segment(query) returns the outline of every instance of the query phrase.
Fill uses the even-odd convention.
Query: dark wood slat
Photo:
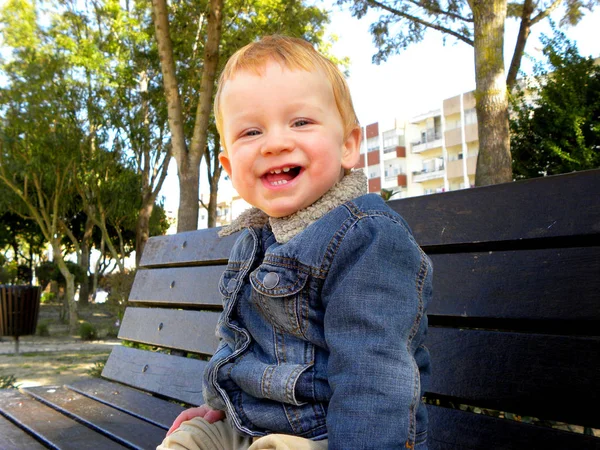
[[[30,450],[42,450],[46,448],[23,430],[0,415],[0,443],[2,450],[21,450],[25,449]]]
[[[430,450],[461,450],[465,449],[476,450],[519,450],[542,449],[600,450],[600,438],[502,419],[495,418],[478,414],[428,405],[429,419],[429,437],[428,441]]]
[[[136,275],[129,299],[133,304],[141,302],[162,305],[202,305],[212,307],[219,307],[222,303],[218,287],[219,280],[226,267],[222,265],[217,266],[166,268],[158,269],[140,270]]]
[[[163,400],[140,391],[120,384],[114,383],[101,379],[91,379],[87,378],[66,386],[69,389],[109,405],[161,427],[165,430],[169,429],[174,420],[185,408],[170,402]]]
[[[148,240],[139,266],[146,267],[177,264],[184,265],[189,263],[200,264],[226,263],[228,259],[230,250],[237,237],[234,235],[222,238],[217,237],[218,228],[207,229],[180,233],[174,235],[153,237]]]
[[[546,319],[600,321],[599,295],[600,289],[600,247],[571,248],[501,252],[488,252],[431,255],[434,267],[433,290],[434,296],[428,311],[430,315],[527,319]],[[572,304],[575,298],[577,307]]]
[[[600,169],[504,184],[391,201],[389,205],[403,216],[411,227],[419,244],[424,246],[556,237],[599,234],[600,228],[600,203],[597,196],[600,191]]]
[[[598,399],[600,372],[600,337],[575,337],[496,332],[492,331],[430,328],[426,344],[430,350],[434,374],[427,392],[465,399],[463,403],[483,406],[502,411],[596,428],[600,428],[600,411],[592,407],[589,413],[581,407],[583,399]]]
[[[102,374],[103,377],[154,393],[193,405],[202,405],[202,375],[206,362],[200,360],[144,351],[121,346],[113,348]]]
[[[119,331],[119,338],[164,347],[211,355],[218,346],[218,340],[215,334],[216,327],[219,316],[219,312],[175,310],[155,308],[144,308],[128,307]]]
[[[135,448],[153,450],[162,442],[166,433],[163,429],[91,399],[80,394],[62,387],[49,388],[45,387],[34,387],[25,389],[27,393],[66,414],[121,443]]]
[[[48,406],[43,404],[31,397],[15,390],[0,391],[0,411],[12,421],[17,422],[31,434],[36,436],[50,448],[55,448],[63,450],[95,450],[100,449],[107,450],[127,448],[110,439],[67,417]]]

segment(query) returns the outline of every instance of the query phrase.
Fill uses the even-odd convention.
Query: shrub
[[[53,292],[43,292],[41,296],[41,303],[44,304],[48,303],[52,303],[56,301],[56,294]]]
[[[119,329],[118,327],[114,326],[112,327],[111,327],[107,330],[106,335],[107,338],[116,338],[118,337]]]
[[[39,336],[43,336],[45,337],[50,336],[49,326],[49,322],[47,320],[43,320],[43,321],[38,322],[37,326],[36,333]]]
[[[65,280],[57,265],[53,262],[48,261],[42,263],[35,268],[36,275],[40,284],[43,288],[52,281],[56,281],[60,287],[65,287]],[[76,283],[79,284],[85,281],[85,274],[82,268],[78,265],[70,261],[64,261],[70,273],[74,274]]]
[[[88,322],[83,322],[82,324],[81,322],[79,329],[79,333],[80,339],[85,340],[83,341],[93,340],[97,339],[98,334],[96,329],[93,325]]]
[[[0,376],[0,389],[16,389],[18,388],[18,384],[16,382],[16,377],[13,375],[7,375],[5,376]]]
[[[111,313],[117,316],[122,321],[127,301],[132,287],[135,276],[135,270],[127,270],[124,272],[118,272],[107,275],[100,280],[100,287],[108,292],[106,303]]]
[[[94,365],[87,370],[87,374],[92,377],[96,378],[100,378],[106,363],[106,359],[104,360],[95,362]]]

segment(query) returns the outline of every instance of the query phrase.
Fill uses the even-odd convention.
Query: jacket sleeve
[[[429,370],[429,357],[422,344],[427,330],[426,308],[431,292],[431,264],[414,240],[408,228],[400,219],[396,220],[387,216],[368,216],[360,219],[348,230],[335,252],[322,295],[325,308],[325,337],[329,349],[328,378],[332,393],[327,416],[329,449],[381,449],[410,448],[426,434],[426,430],[417,429],[417,422],[426,428],[426,413],[421,404],[421,379]]]

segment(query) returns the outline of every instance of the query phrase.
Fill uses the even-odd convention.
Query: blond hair
[[[321,69],[331,84],[337,108],[341,116],[345,135],[346,136],[359,125],[348,86],[344,76],[335,64],[315,50],[311,44],[304,40],[281,35],[271,35],[249,44],[235,52],[226,64],[220,76],[214,103],[214,111],[218,133],[222,136],[223,128],[223,119],[221,109],[220,99],[225,81],[232,79],[239,71],[250,71],[262,76],[266,62],[274,60],[290,70],[302,70],[309,71]]]

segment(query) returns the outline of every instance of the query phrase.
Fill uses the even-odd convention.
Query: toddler
[[[224,308],[216,330],[221,343],[205,369],[203,383],[205,405],[185,411],[177,418],[159,449],[382,449],[427,449],[427,413],[421,397],[429,369],[429,354],[423,344],[427,331],[426,307],[431,296],[431,263],[414,239],[405,221],[376,194],[366,194],[367,179],[361,170],[350,170],[359,162],[361,133],[346,81],[336,66],[302,39],[270,35],[239,50],[230,58],[219,80],[214,109],[223,149],[219,159],[238,193],[253,207],[220,232],[225,235],[241,231],[219,284]]]

